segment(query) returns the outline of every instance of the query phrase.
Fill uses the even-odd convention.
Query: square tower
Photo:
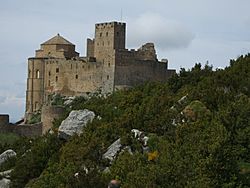
[[[126,25],[125,23],[117,22],[111,22],[109,23],[99,23],[95,25],[95,35],[94,50],[94,54],[97,60],[98,61],[102,61],[104,54],[106,54],[114,51],[115,50],[121,49],[125,49],[126,29]]]

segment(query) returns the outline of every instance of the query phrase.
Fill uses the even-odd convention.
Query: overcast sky
[[[0,86],[0,114],[10,114],[12,123],[24,115],[27,68],[27,58],[34,56],[35,50],[39,48],[41,43],[49,39],[58,33],[76,45],[77,51],[83,56],[85,56],[86,37],[94,37],[94,24],[98,22],[121,21],[127,22],[127,48],[139,48],[143,43],[150,42],[154,42],[157,50],[158,59],[167,58],[169,61],[169,67],[179,70],[180,67],[191,68],[195,63],[199,62],[204,65],[207,61],[215,68],[227,66],[230,59],[234,59],[243,54],[250,52],[250,0],[244,0],[137,0],[93,0],[89,1],[77,0],[44,0],[40,1],[30,0],[0,0],[0,77],[1,81]]]

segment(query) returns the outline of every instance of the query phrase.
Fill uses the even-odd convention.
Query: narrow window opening
[[[109,80],[109,75],[107,75],[107,80]]]
[[[58,81],[58,77],[56,75],[56,83]]]
[[[75,78],[78,79],[78,75],[75,75]]]
[[[56,68],[56,73],[59,73],[59,68]]]
[[[49,70],[48,75],[51,76],[51,72]]]
[[[40,78],[40,71],[38,69],[36,72],[36,78]]]
[[[100,33],[100,37],[102,37],[102,33]]]
[[[50,86],[50,80],[48,80],[48,86]]]
[[[108,36],[108,32],[106,32],[106,36]]]

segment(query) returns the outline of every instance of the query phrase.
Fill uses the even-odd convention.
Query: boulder
[[[9,188],[10,186],[11,181],[8,179],[4,178],[0,180],[0,188]]]
[[[71,136],[75,134],[79,135],[83,132],[83,128],[86,127],[87,123],[92,121],[94,119],[95,115],[95,113],[87,109],[83,109],[85,110],[71,111],[71,112],[67,118],[63,121],[59,127],[58,132],[58,137],[66,140]]]
[[[114,160],[121,150],[122,147],[120,138],[118,139],[108,147],[107,152],[103,154],[103,158],[109,159],[111,162]]]
[[[10,158],[13,157],[17,156],[16,155],[16,154],[13,150],[9,149],[10,150],[7,150],[0,155],[0,165]]]
[[[14,170],[12,168],[11,170],[7,170],[7,171],[0,172],[0,176],[3,177],[9,178],[10,177],[10,173]]]

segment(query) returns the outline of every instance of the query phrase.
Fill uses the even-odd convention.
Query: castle
[[[41,109],[43,105],[48,101],[51,94],[58,93],[67,96],[76,96],[99,91],[103,93],[110,93],[118,89],[126,88],[141,84],[147,81],[157,81],[161,82],[166,81],[169,77],[175,73],[175,70],[168,70],[168,60],[158,61],[153,43],[147,43],[137,50],[129,50],[125,48],[126,36],[126,24],[119,22],[111,22],[107,23],[101,23],[95,24],[95,35],[94,39],[87,39],[87,52],[86,57],[80,57],[78,52],[74,51],[76,46],[58,34],[42,44],[40,49],[36,50],[35,57],[28,58],[28,72],[26,98],[26,115],[31,114]]]

